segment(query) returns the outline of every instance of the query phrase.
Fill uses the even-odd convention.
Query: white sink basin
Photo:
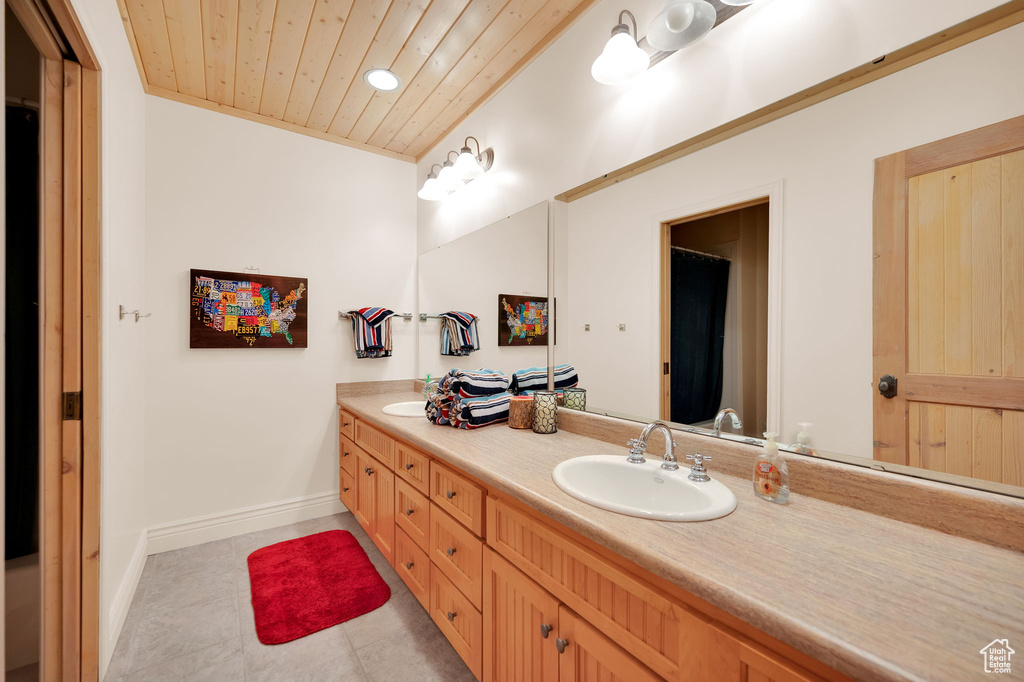
[[[563,491],[580,500],[597,507],[623,514],[649,519],[671,521],[700,521],[720,518],[732,512],[736,506],[736,496],[722,483],[713,479],[701,484],[688,479],[689,467],[682,465],[675,472],[661,469],[662,459],[649,460],[643,464],[628,463],[625,455],[594,455],[574,458],[561,463],[553,469],[553,480]]]
[[[409,401],[390,404],[382,408],[382,412],[387,415],[405,417],[418,417],[425,418],[425,401]]]

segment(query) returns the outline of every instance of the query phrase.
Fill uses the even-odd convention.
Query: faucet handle
[[[628,462],[641,464],[647,462],[643,455],[646,449],[646,443],[639,439],[631,439],[626,443],[630,448],[630,453],[627,459]]]
[[[690,473],[687,478],[698,483],[703,483],[711,480],[706,468],[703,464],[704,462],[712,459],[712,457],[703,455],[696,453],[692,455],[686,455],[686,459],[693,461]]]
[[[685,459],[694,461],[696,467],[700,465],[705,461],[710,461],[712,458],[712,456],[707,456],[696,453],[692,455],[686,455]]]
[[[627,440],[627,444],[631,449],[638,450],[642,452],[646,450],[646,444],[642,440],[635,438]]]

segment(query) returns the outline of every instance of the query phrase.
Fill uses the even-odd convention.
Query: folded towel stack
[[[390,310],[379,307],[368,307],[349,312],[353,327],[354,348],[357,358],[371,358],[390,357],[392,353],[391,318],[395,313]]]
[[[509,382],[508,377],[500,372],[492,370],[455,370],[450,371],[439,381],[435,390],[428,394],[426,412],[428,420],[437,425],[450,425],[460,428],[475,428],[508,420],[508,400],[511,396],[507,391]]]
[[[472,352],[480,349],[477,327],[477,318],[473,314],[457,311],[451,311],[441,314],[440,353],[445,356],[467,356]]]
[[[518,395],[529,395],[538,390],[547,390],[548,374],[547,367],[533,367],[514,371],[508,391]],[[558,391],[577,386],[578,382],[578,375],[574,367],[568,364],[554,366],[554,390]]]

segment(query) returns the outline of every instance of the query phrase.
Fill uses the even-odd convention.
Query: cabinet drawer
[[[356,420],[355,425],[355,433],[354,440],[356,445],[363,448],[390,469],[394,469],[394,442],[392,438],[383,432],[361,420]]]
[[[430,458],[420,452],[401,443],[395,443],[395,472],[424,494],[429,494],[429,475]]]
[[[430,523],[429,501],[426,497],[418,492],[402,479],[396,477],[395,488],[395,512],[396,524],[408,534],[409,538],[415,542],[423,551],[429,551],[428,538]]]
[[[355,428],[356,420],[354,415],[343,408],[339,408],[339,433],[351,440],[355,438]]]
[[[430,559],[472,603],[478,610],[482,604],[482,562],[483,542],[463,527],[435,505],[431,505],[430,518]]]
[[[347,471],[350,476],[355,474],[356,461],[355,451],[356,447],[350,439],[342,435],[339,444],[339,458],[340,466]]]
[[[430,592],[430,609],[431,617],[448,639],[477,679],[481,679],[482,667],[482,615],[433,563],[431,565]]]
[[[691,610],[664,597],[651,586],[567,536],[503,501],[492,497],[487,500],[488,544],[554,596],[661,676],[671,679],[679,679],[683,642],[707,641],[713,635],[710,624]],[[696,666],[707,662],[690,661]]]
[[[484,515],[483,502],[485,494],[482,488],[467,479],[435,461],[430,463],[431,479],[430,497],[432,501],[447,512],[456,520],[477,535],[482,537],[484,533]]]
[[[430,610],[429,593],[430,561],[425,551],[414,543],[405,532],[400,529],[396,529],[395,538],[395,569],[412,593],[426,609]]]
[[[344,467],[339,467],[339,498],[348,510],[352,512],[355,508],[355,496],[354,479],[351,473],[346,471]]]

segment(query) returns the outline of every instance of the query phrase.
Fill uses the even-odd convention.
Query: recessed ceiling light
[[[364,78],[365,82],[375,89],[384,92],[391,92],[397,90],[401,87],[402,83],[401,79],[395,74],[388,69],[378,68],[373,68],[364,73]]]

